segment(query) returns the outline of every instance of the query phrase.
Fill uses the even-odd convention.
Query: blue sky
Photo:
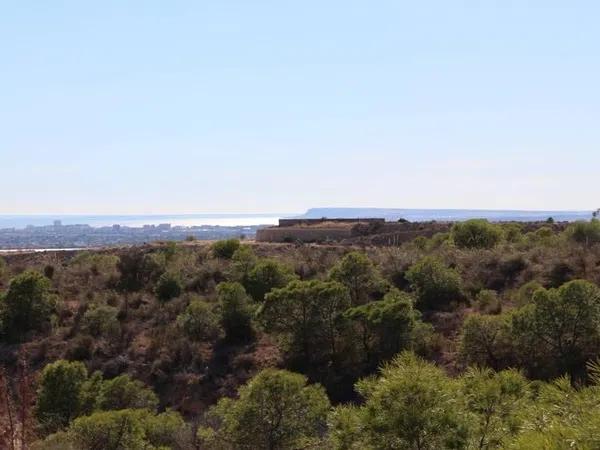
[[[592,1],[282,1],[38,1],[0,2],[0,213],[130,213],[293,212],[320,206],[369,206],[414,208],[589,209],[600,206],[600,26],[600,3]]]

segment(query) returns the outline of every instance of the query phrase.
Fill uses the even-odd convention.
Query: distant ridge
[[[384,218],[388,221],[396,221],[401,218],[411,221],[428,221],[432,220],[443,221],[461,221],[476,218],[481,218],[493,221],[538,221],[545,220],[551,217],[556,221],[567,221],[586,220],[591,217],[591,211],[533,211],[511,210],[443,209],[407,209],[385,208],[311,208],[297,218],[360,218],[375,217]]]

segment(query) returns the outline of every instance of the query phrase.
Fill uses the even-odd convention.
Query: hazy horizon
[[[413,222],[434,220],[443,221],[459,221],[477,218],[481,218],[493,221],[543,221],[550,217],[557,221],[588,220],[591,216],[591,211],[549,211],[495,210],[445,209],[369,208],[310,208],[303,212],[293,213],[265,213],[245,214],[241,213],[217,214],[115,214],[111,215],[81,214],[30,214],[18,215],[0,214],[0,229],[23,229],[29,226],[51,226],[56,220],[61,221],[62,225],[88,225],[95,228],[116,225],[131,227],[137,227],[167,223],[173,226],[215,226],[228,227],[274,225],[282,218],[302,217],[309,218],[354,218],[377,217],[390,221],[404,219]]]

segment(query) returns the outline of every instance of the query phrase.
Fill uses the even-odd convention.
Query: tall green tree
[[[458,399],[458,385],[445,375],[442,370],[406,351],[397,357],[391,362],[382,367],[379,378],[369,378],[359,381],[355,387],[364,399],[364,404],[358,408],[344,411],[344,421],[333,421],[333,426],[356,422],[362,432],[355,437],[360,440],[359,444],[349,448],[366,448],[375,450],[394,449],[422,450],[457,449],[466,448],[468,441],[468,424],[460,409],[460,403]],[[347,417],[352,413],[356,414],[354,419]]]
[[[341,259],[332,269],[330,273],[330,278],[335,281],[342,283],[347,288],[350,295],[352,305],[357,306],[368,302],[374,299],[372,295],[383,292],[385,288],[385,283],[380,274],[371,261],[365,253],[355,252],[350,252]]]
[[[249,298],[244,288],[240,283],[234,282],[222,282],[217,287],[217,296],[220,307],[220,321],[226,336],[230,340],[245,340],[253,337],[252,316],[252,310],[249,303]]]
[[[265,369],[239,390],[237,399],[222,398],[209,412],[207,418],[208,426],[201,429],[198,434],[203,439],[204,448],[224,450],[284,450],[310,448],[317,448],[324,434],[326,417],[330,407],[329,401],[322,387],[318,385],[308,385],[305,376],[281,370]]]
[[[468,415],[470,422],[470,448],[481,450],[485,450],[506,448],[511,440],[520,432],[523,422],[523,411],[530,401],[530,395],[529,384],[522,374],[513,370],[508,370],[497,373],[489,369],[479,369],[471,368],[459,380],[461,387],[460,397],[464,402],[463,406]]]
[[[282,288],[274,290],[268,294],[260,311],[260,317],[266,329],[282,336],[293,358],[300,361],[300,366],[306,368],[315,363],[322,363],[328,361],[335,361],[338,351],[338,343],[340,339],[340,332],[343,326],[342,314],[349,306],[349,297],[346,289],[341,283],[313,280],[311,281],[295,281]]]
[[[557,376],[566,372],[575,375],[581,374],[587,361],[597,355],[600,342],[600,289],[589,281],[576,280],[567,283],[557,289],[540,289],[535,292],[531,302],[516,312],[513,317],[513,329],[524,362],[528,363],[534,374],[538,376],[551,377]]]
[[[518,362],[515,357],[514,338],[512,327],[512,318],[510,314],[494,315],[488,315],[472,314],[467,317],[462,326],[459,341],[459,356],[462,361],[469,365],[492,368],[498,370],[512,366]]]
[[[420,318],[420,313],[414,309],[414,300],[407,294],[396,290],[392,290],[384,296],[383,300],[371,302],[350,309],[345,312],[345,316],[353,322],[358,329],[363,353],[368,364],[377,364],[381,360],[390,358],[397,353],[410,347],[412,336],[412,332]]]

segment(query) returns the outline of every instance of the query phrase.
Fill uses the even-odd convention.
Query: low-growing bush
[[[480,219],[474,219],[463,222],[459,222],[454,225],[451,233],[453,241],[457,247],[469,249],[487,249],[495,247],[500,241],[502,237],[502,231],[500,227],[490,223],[486,220]]]
[[[240,247],[240,241],[237,239],[229,239],[225,240],[221,240],[214,243],[212,247],[213,252],[216,257],[226,259],[231,259],[234,254]]]

